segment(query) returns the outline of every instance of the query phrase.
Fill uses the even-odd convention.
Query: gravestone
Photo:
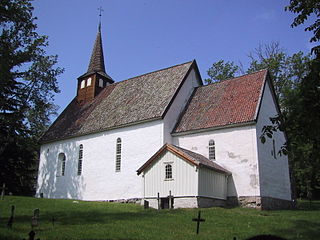
[[[169,202],[169,209],[173,209],[173,204],[174,198],[171,193],[171,191],[170,189],[168,198]]]
[[[7,226],[7,227],[11,229],[13,224],[14,214],[15,207],[13,204],[11,207],[11,215],[8,221]]]
[[[35,209],[34,208],[33,216],[31,220],[31,224],[32,230],[33,228],[38,226],[38,223],[40,212],[39,208]]]
[[[198,218],[193,218],[192,221],[196,221],[197,223],[197,234],[199,234],[199,230],[200,222],[205,222],[205,219],[202,219],[201,216],[201,211],[199,211],[198,214]]]
[[[160,200],[160,195],[158,191],[157,195],[158,209],[159,211],[161,207],[160,203],[161,205]]]
[[[56,220],[54,216],[52,216],[52,225],[54,228],[55,220]]]
[[[6,187],[4,182],[1,189],[1,200],[3,200],[5,195],[5,193]]]
[[[145,200],[144,201],[144,209],[148,209],[149,207],[149,201]]]

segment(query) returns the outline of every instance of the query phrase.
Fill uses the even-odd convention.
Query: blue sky
[[[196,59],[203,79],[207,77],[206,73],[211,64],[221,59],[227,61],[242,62],[245,66],[248,61],[247,54],[259,45],[276,41],[290,54],[300,51],[309,52],[311,47],[309,40],[312,36],[310,32],[305,32],[303,25],[292,29],[290,25],[295,15],[283,9],[290,1],[274,0],[133,0],[34,0],[33,5],[35,9],[34,14],[37,18],[38,33],[49,36],[49,46],[46,53],[58,55],[58,66],[65,68],[65,72],[58,79],[61,92],[55,96],[55,103],[60,106],[59,113],[63,110],[76,94],[76,87],[77,77],[86,72],[98,27],[99,16],[98,9],[101,5],[104,10],[102,14],[102,34],[105,62],[107,72],[116,82],[156,70]]]

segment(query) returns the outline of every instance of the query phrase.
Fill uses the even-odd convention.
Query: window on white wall
[[[214,160],[216,159],[215,152],[215,144],[214,140],[211,139],[209,142],[209,159],[213,161]]]
[[[63,176],[65,175],[66,161],[66,157],[64,153],[59,153],[58,158],[58,170],[57,175],[59,176]]]
[[[116,169],[115,167],[116,172],[120,172],[121,168],[121,138],[118,138],[116,144]]]
[[[78,165],[78,169],[77,174],[80,175],[82,174],[82,169],[83,153],[83,146],[81,143],[79,147],[79,152]]]
[[[168,180],[172,179],[172,165],[170,164],[166,164],[165,167],[165,179]]]

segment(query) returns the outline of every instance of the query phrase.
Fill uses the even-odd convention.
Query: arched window
[[[81,83],[81,88],[82,90],[85,86],[85,80],[82,80]]]
[[[79,149],[78,168],[77,174],[80,175],[81,175],[82,171],[82,167],[83,153],[83,146],[84,145],[80,144]]]
[[[166,164],[165,169],[165,179],[172,179],[172,165],[170,164]]]
[[[58,158],[58,176],[64,176],[65,174],[66,161],[66,157],[64,153],[59,153]]]
[[[120,172],[121,168],[121,138],[118,138],[116,144],[116,170],[115,168],[116,172]]]
[[[91,77],[87,79],[87,86],[91,86],[91,79],[92,81]]]
[[[215,152],[215,144],[214,140],[210,140],[209,143],[209,158],[210,160],[214,160],[216,159]]]
[[[104,84],[102,83],[104,83],[103,80],[104,79],[99,79],[99,87],[103,87]]]

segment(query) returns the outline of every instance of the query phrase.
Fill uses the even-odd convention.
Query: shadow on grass
[[[297,208],[297,210],[312,211],[316,210],[320,210],[320,201],[310,201],[312,202],[305,200],[300,200],[302,201],[298,201]]]
[[[319,224],[312,221],[302,220],[293,220],[292,222],[293,226],[289,229],[281,229],[276,232],[280,235],[290,236],[289,240],[290,239],[319,239],[320,229],[320,228]]]
[[[117,221],[144,221],[145,218],[155,218],[155,212],[157,217],[170,214],[170,211],[158,211],[150,210],[134,212],[113,212],[97,210],[91,210],[89,211],[68,211],[70,212],[62,211],[56,211],[53,213],[44,213],[40,215],[39,223],[52,224],[52,219],[54,216],[54,224],[73,225],[97,224],[101,223],[105,224],[110,223]],[[22,223],[31,222],[31,217],[26,215],[19,215],[21,216],[16,216],[14,222],[17,223]],[[174,210],[174,212],[178,212],[179,210]]]

